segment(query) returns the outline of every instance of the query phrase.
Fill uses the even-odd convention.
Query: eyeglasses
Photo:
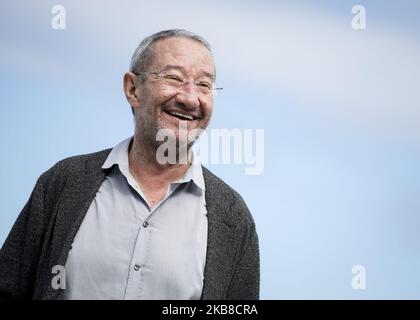
[[[139,76],[146,75],[155,75],[160,82],[166,86],[175,89],[179,89],[187,85],[189,81],[187,81],[180,75],[173,73],[162,71],[158,72],[145,72],[133,73]],[[209,80],[197,80],[193,82],[195,86],[203,95],[210,95],[217,96],[219,92],[224,89],[221,87],[216,87],[213,81]]]

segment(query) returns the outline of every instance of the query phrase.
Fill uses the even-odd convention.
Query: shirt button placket
[[[146,252],[144,252],[144,247],[147,247],[148,237],[146,234],[148,232],[145,230],[143,232],[141,227],[139,231],[139,236],[134,250],[136,255],[133,258],[134,261],[136,261],[132,267],[129,277],[129,281],[127,291],[126,298],[131,299],[137,299],[141,298],[142,294],[143,286],[143,281],[142,276],[143,278],[142,270],[144,266],[145,260],[145,256]],[[140,225],[145,229],[150,225],[148,221],[146,220]],[[141,248],[138,252],[137,248]],[[142,245],[139,247],[140,242]]]

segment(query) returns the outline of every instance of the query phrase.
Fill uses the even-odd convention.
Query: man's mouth
[[[177,111],[164,110],[164,112],[181,120],[192,121],[196,119],[198,118],[190,114],[184,113]]]

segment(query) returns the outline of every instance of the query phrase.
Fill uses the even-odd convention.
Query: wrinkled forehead
[[[215,76],[215,67],[212,55],[204,45],[197,41],[191,39],[179,37],[173,37],[160,40],[155,43],[151,49],[151,55],[149,63],[149,68],[153,68],[153,71],[160,71],[168,66],[178,66],[191,76],[195,76],[201,74],[205,74]]]

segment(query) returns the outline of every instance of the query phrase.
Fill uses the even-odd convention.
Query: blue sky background
[[[111,147],[133,133],[132,113],[122,93],[122,75],[127,70],[132,53],[140,40],[151,33],[170,28],[185,28],[204,36],[212,45],[218,70],[218,83],[226,89],[217,99],[211,128],[265,129],[265,171],[261,176],[244,175],[245,165],[208,165],[211,169],[243,195],[255,218],[261,249],[261,299],[420,299],[420,168],[420,41],[420,3],[416,1],[228,1],[69,1],[28,1],[4,0],[0,4],[0,143],[2,154],[0,165],[0,245],[4,241],[18,214],[23,207],[39,175],[62,158]],[[365,5],[367,13],[367,30],[357,32],[351,28],[351,7],[356,4]],[[51,7],[57,4],[64,5],[67,11],[67,29],[59,31],[51,28]],[[366,267],[366,290],[352,290],[352,266],[359,264]]]

